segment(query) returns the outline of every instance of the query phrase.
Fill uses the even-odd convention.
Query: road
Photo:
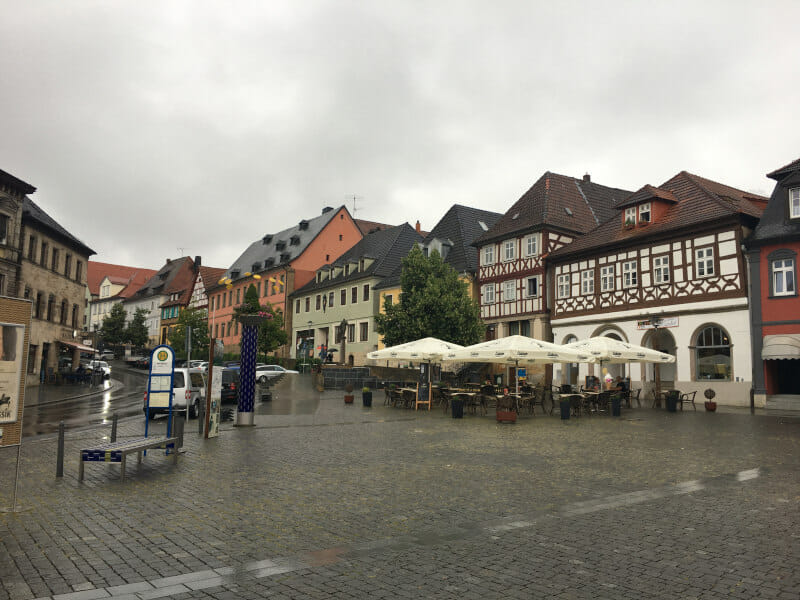
[[[53,401],[51,390],[30,388],[26,391],[26,400],[23,419],[23,437],[29,437],[57,432],[60,421],[64,421],[67,430],[110,422],[113,414],[117,413],[120,418],[140,414],[142,409],[142,400],[146,384],[146,371],[126,368],[121,361],[112,362],[112,380],[103,384],[108,388],[104,393]],[[88,394],[92,388],[85,386],[71,386],[74,390],[75,395]]]

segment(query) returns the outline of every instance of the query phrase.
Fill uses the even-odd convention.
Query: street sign
[[[167,436],[171,435],[172,411],[174,352],[170,346],[160,345],[152,350],[150,364],[150,369],[147,387],[147,406],[145,412],[145,437],[147,437],[149,421],[149,411],[150,407],[159,408],[168,408],[169,415]]]

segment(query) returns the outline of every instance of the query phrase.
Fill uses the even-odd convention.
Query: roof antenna
[[[179,252],[179,257],[181,257],[185,254],[184,253],[185,248],[181,247],[177,247],[177,249]]]
[[[351,199],[352,199],[353,203],[353,208],[352,212],[354,218],[357,211],[356,201],[358,200],[362,200],[363,198],[362,196],[358,196],[354,194],[352,195],[347,195],[346,198]]]

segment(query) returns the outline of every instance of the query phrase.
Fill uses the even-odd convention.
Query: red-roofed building
[[[84,321],[84,329],[92,332],[102,327],[103,320],[108,314],[114,305],[130,297],[155,274],[157,270],[113,264],[95,261],[88,261],[87,278],[88,308]]]
[[[633,388],[641,388],[648,404],[657,374],[663,388],[698,393],[701,401],[704,390],[714,388],[719,403],[734,405],[749,405],[751,363],[747,281],[742,242],[758,223],[768,199],[682,171],[658,187],[647,185],[615,204],[618,213],[598,227],[549,254],[548,280],[552,282],[552,311],[550,317],[554,342],[565,343],[602,335],[676,355],[676,362],[655,367],[651,364],[631,364],[629,373],[625,364],[604,366],[613,376],[630,375]],[[554,381],[579,385],[587,375],[603,376],[595,364],[576,367],[555,366]]]

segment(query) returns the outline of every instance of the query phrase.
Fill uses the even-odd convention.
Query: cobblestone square
[[[50,436],[23,441],[17,512],[0,512],[0,599],[173,598],[800,598],[800,476],[800,419],[737,411],[669,413],[649,407],[624,411],[621,419],[600,415],[562,421],[555,415],[522,416],[515,425],[497,424],[490,415],[453,419],[439,410],[417,412],[386,407],[377,393],[372,408],[343,404],[340,390],[317,393],[301,383],[276,394],[274,402],[257,406],[256,427],[237,428],[226,422],[218,439],[203,440],[190,420],[183,454],[175,465],[160,452],[150,453],[139,467],[130,459],[124,485],[117,464],[88,463],[84,483],[77,480],[79,450],[109,434],[108,426],[68,433],[63,480],[55,478],[56,440]],[[144,420],[137,418],[120,421],[120,439],[142,435]],[[0,474],[0,506],[10,506],[11,467]],[[4,449],[4,465],[14,465],[15,450]],[[157,432],[165,427],[162,418],[151,426]]]

